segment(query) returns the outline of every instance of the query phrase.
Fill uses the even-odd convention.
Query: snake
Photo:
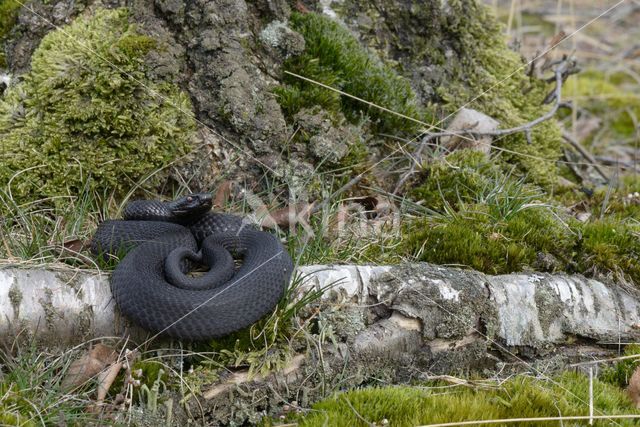
[[[111,276],[111,292],[120,313],[135,324],[149,331],[179,339],[198,341],[222,337],[248,327],[272,311],[281,299],[289,283],[293,269],[292,259],[278,238],[271,233],[260,231],[242,216],[211,211],[214,197],[208,193],[194,193],[171,201],[149,200],[132,200],[125,205],[121,219],[108,219],[99,224],[91,242],[91,253],[103,259],[120,258]]]

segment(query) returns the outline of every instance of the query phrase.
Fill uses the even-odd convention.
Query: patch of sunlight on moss
[[[392,426],[413,426],[437,423],[522,417],[583,416],[589,414],[589,382],[587,377],[578,373],[566,373],[555,378],[551,381],[524,376],[514,377],[491,389],[478,389],[467,387],[447,387],[446,392],[436,382],[421,387],[393,387],[360,389],[337,394],[314,405],[308,415],[292,416],[288,421],[298,422],[300,426],[321,426],[325,425],[352,426],[381,425],[384,419]],[[622,389],[600,381],[594,380],[594,405],[600,414],[633,414],[637,411]],[[635,425],[636,420],[617,420],[620,426]],[[540,422],[532,421],[517,424],[530,427],[539,426]],[[571,425],[588,425],[588,420],[582,421],[571,421]],[[609,425],[609,420],[596,421],[593,425]]]
[[[172,83],[152,80],[147,76],[144,56],[157,45],[154,39],[137,33],[135,26],[130,24],[126,9],[97,10],[94,16],[79,18],[65,28],[48,33],[32,56],[31,69],[18,84],[9,88],[0,103],[0,137],[4,143],[3,160],[0,169],[0,185],[8,188],[17,204],[49,197],[73,195],[88,191],[99,194],[125,192],[144,177],[190,151],[195,124],[193,117],[181,111],[193,111],[188,96]]]
[[[416,97],[407,79],[399,75],[396,71],[368,52],[348,30],[328,17],[313,13],[302,14],[296,13],[291,15],[290,26],[304,36],[306,48],[304,52],[286,62],[284,69],[330,86],[401,114],[428,122],[428,115],[418,104]],[[396,134],[412,134],[418,129],[416,123],[382,111],[313,84],[302,81],[292,76],[285,76],[284,80],[286,84],[276,89],[280,105],[287,116],[291,117],[303,108],[319,105],[331,112],[342,112],[351,122],[360,122],[366,115],[371,121],[372,126],[376,132]]]

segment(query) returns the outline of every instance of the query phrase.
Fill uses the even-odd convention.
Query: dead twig
[[[563,140],[569,144],[574,148],[586,159],[591,163],[596,171],[602,176],[605,181],[609,182],[609,178],[607,174],[602,170],[594,157],[576,140],[568,133],[563,130],[562,135]]]

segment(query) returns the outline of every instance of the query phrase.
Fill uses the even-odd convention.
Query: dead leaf
[[[476,132],[480,134],[494,131],[499,127],[499,122],[492,118],[476,110],[466,108],[462,108],[456,115],[447,128],[447,132],[451,132],[452,135],[441,138],[442,145],[450,152],[466,148],[482,152],[488,155],[491,149],[492,136],[481,136],[475,137],[467,135],[457,135],[466,131]]]
[[[296,0],[295,6],[294,6],[297,11],[303,14],[305,14],[309,13],[309,9],[306,7],[302,1],[298,0],[297,2]]]
[[[269,228],[275,228],[276,225],[284,228],[292,226],[302,222],[307,223],[314,207],[314,203],[297,203],[271,212],[263,218],[260,225]]]
[[[225,180],[217,189],[216,193],[214,198],[213,207],[222,208],[229,199],[234,185],[233,181]]]
[[[117,353],[111,348],[105,345],[99,343],[89,349],[87,353],[72,363],[69,368],[63,380],[61,385],[64,390],[70,390],[83,384],[105,369],[109,365],[115,362],[117,358]]]
[[[627,392],[633,403],[635,404],[636,408],[640,409],[640,366],[636,368],[629,381],[629,384],[627,388]]]
[[[63,241],[63,246],[65,250],[70,251],[74,253],[78,253],[85,249],[85,241],[80,239],[71,239],[64,242]]]
[[[113,364],[105,371],[104,370],[99,373],[98,378],[97,395],[96,399],[97,403],[102,402],[105,398],[111,386],[115,380],[119,372],[122,368],[124,362],[120,362]]]

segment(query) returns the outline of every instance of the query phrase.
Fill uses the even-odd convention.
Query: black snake
[[[138,325],[148,330],[181,339],[200,340],[224,336],[250,325],[272,310],[281,298],[292,274],[293,262],[281,243],[274,235],[260,231],[244,223],[242,217],[211,212],[212,195],[205,193],[191,195],[169,202],[143,200],[130,202],[125,207],[122,220],[108,220],[99,225],[92,241],[91,250],[95,255],[104,257],[124,255],[113,273],[111,281],[112,293],[121,313]],[[200,277],[189,274],[189,265],[203,265],[209,270]],[[242,264],[237,268],[232,254],[242,258]]]

